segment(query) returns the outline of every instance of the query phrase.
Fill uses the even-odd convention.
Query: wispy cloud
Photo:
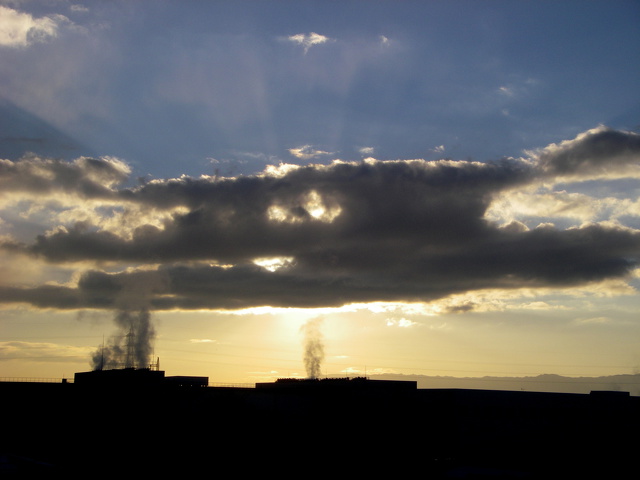
[[[597,325],[603,325],[612,323],[612,320],[608,317],[592,317],[588,318],[581,318],[573,320],[573,324],[578,326]]]
[[[301,33],[293,35],[287,37],[287,40],[303,47],[306,54],[311,47],[318,45],[324,44],[331,41],[329,37],[313,32],[307,34]]]
[[[506,86],[502,86],[499,88],[499,92],[509,97],[511,97],[515,95],[515,93],[513,87]]]
[[[72,362],[85,361],[87,356],[90,351],[87,347],[79,347],[41,342],[7,341],[5,342],[0,342],[0,361],[20,359],[25,359],[36,362]]]
[[[331,152],[326,151],[318,149],[310,145],[305,145],[303,146],[289,149],[290,154],[299,159],[308,160],[332,154]]]
[[[390,327],[409,328],[415,327],[419,325],[420,324],[416,322],[409,319],[403,318],[397,319],[393,318],[389,318],[386,322],[386,325]]]
[[[79,4],[74,4],[70,6],[70,10],[74,12],[76,12],[85,13],[89,11],[89,8],[83,5]]]
[[[362,147],[358,149],[358,152],[362,155],[368,156],[373,155],[375,150],[374,147]]]

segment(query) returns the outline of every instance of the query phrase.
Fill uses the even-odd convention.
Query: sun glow
[[[254,263],[272,272],[276,271],[291,264],[295,258],[291,257],[270,257],[268,258],[258,258],[253,260]]]
[[[307,196],[307,201],[305,205],[305,208],[313,218],[330,224],[341,212],[341,208],[338,206],[327,206],[320,195],[313,189]]]
[[[314,220],[326,223],[331,223],[339,216],[342,210],[340,206],[336,204],[332,204],[325,199],[315,190],[311,190],[303,198],[299,204],[285,205],[271,205],[267,211],[268,220],[285,223],[299,223],[309,220]]]

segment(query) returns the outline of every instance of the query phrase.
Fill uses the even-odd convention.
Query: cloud
[[[88,352],[86,348],[55,344],[51,343],[35,342],[8,341],[6,342],[0,342],[0,361],[5,361],[17,359],[44,362],[76,362],[85,360]]]
[[[362,155],[369,156],[373,155],[375,150],[374,147],[362,147],[358,149],[358,152]]]
[[[509,97],[511,97],[515,95],[513,87],[506,86],[502,86],[498,89],[500,93]]]
[[[305,145],[303,146],[289,149],[290,154],[299,159],[308,160],[320,157],[322,156],[331,155],[331,152],[320,150],[310,145]]]
[[[408,319],[404,318],[397,319],[393,318],[389,318],[386,322],[386,325],[390,327],[409,328],[415,327],[420,325],[418,323]]]
[[[42,308],[77,309],[121,309],[123,298],[137,298],[136,286],[147,287],[141,298],[148,309],[206,309],[235,310],[256,307],[336,307],[373,302],[431,302],[478,291],[562,290],[627,280],[637,267],[640,253],[640,232],[619,222],[586,223],[563,228],[552,225],[550,216],[538,226],[497,223],[489,213],[503,197],[569,173],[576,178],[608,177],[611,171],[600,168],[606,164],[624,173],[637,162],[640,147],[635,134],[598,128],[559,145],[550,145],[528,158],[508,158],[493,162],[404,160],[336,161],[329,165],[288,166],[268,169],[260,175],[219,178],[205,177],[156,180],[132,187],[124,186],[129,167],[117,159],[79,159],[71,163],[31,158],[16,162],[4,161],[0,166],[0,200],[21,193],[21,201],[10,208],[32,211],[43,197],[64,194],[66,217],[56,210],[47,229],[29,241],[5,240],[1,248],[18,258],[64,268],[77,264],[84,267],[73,282],[13,285],[7,278],[0,290],[0,304],[25,303]],[[560,196],[577,212],[588,203],[586,196]],[[472,299],[447,305],[446,309],[461,312],[477,308]],[[80,206],[73,206],[74,197],[78,205],[95,202],[82,221],[76,221]],[[541,217],[558,214],[550,208],[535,212]],[[547,191],[548,206],[560,201]],[[13,217],[5,216],[4,228],[10,228]]]
[[[42,158],[35,156],[28,156],[18,161],[0,160],[0,187],[5,197],[8,193],[43,196],[56,195],[64,192],[88,198],[109,197],[115,193],[114,188],[127,179],[131,172],[130,167],[124,162],[114,157],[93,158],[89,157],[80,157],[73,161],[69,162],[57,159]]]
[[[308,34],[301,33],[290,36],[286,39],[291,42],[299,45],[303,47],[306,54],[311,47],[317,45],[321,45],[332,40],[328,37],[312,32]]]
[[[498,88],[498,93],[507,98],[515,100],[516,99],[521,99],[531,95],[534,91],[540,87],[540,82],[534,78],[515,78],[512,82],[503,85]]]
[[[640,134],[612,129],[605,126],[601,126],[582,133],[573,139],[550,145],[536,152],[530,152],[538,161],[543,172],[556,180],[575,179],[586,180],[596,178],[616,178],[627,177],[640,178]]]
[[[587,325],[599,325],[608,324],[612,322],[611,318],[605,317],[590,317],[592,318],[587,318],[575,319],[573,322],[574,325],[582,326]]]
[[[61,15],[54,15],[37,18],[35,18],[30,14],[21,12],[4,6],[0,6],[0,46],[9,47],[25,47],[37,42],[42,42],[57,36],[60,23],[69,22],[68,18]]]
[[[529,191],[523,189],[510,192],[503,195],[495,200],[487,213],[487,217],[504,224],[516,221],[521,221],[529,223],[551,218],[555,221],[570,222],[577,225],[609,219],[614,220],[625,214],[636,214],[638,206],[635,202],[610,197],[599,199],[583,193],[560,191],[555,191],[551,189],[540,189]]]
[[[78,12],[85,13],[89,11],[89,10],[86,6],[78,4],[74,4],[70,6],[70,10],[74,12]]]

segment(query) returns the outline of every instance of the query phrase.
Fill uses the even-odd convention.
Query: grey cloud
[[[148,225],[139,227],[130,240],[106,231],[97,231],[84,223],[39,237],[27,250],[54,261],[77,260],[109,260],[142,262],[208,260],[224,263],[247,262],[259,256],[324,256],[333,250],[352,246],[378,252],[383,262],[401,246],[410,247],[467,242],[477,235],[484,236],[488,227],[482,218],[493,193],[525,181],[530,173],[518,162],[480,163],[407,161],[341,164],[324,167],[312,166],[296,169],[281,177],[244,177],[216,182],[190,179],[149,184],[127,192],[127,200],[158,208],[186,207],[186,213],[177,213],[161,228]],[[341,212],[332,221],[326,222],[314,218],[310,197],[312,191],[322,203],[321,207]],[[281,221],[273,218],[274,208],[288,220]]]
[[[238,309],[265,305],[283,307],[337,307],[345,304],[378,301],[430,301],[455,293],[492,288],[549,287],[570,287],[626,275],[636,263],[640,246],[640,234],[627,230],[592,226],[586,228],[561,231],[546,227],[527,232],[498,232],[488,229],[483,237],[436,248],[431,243],[408,249],[381,246],[372,241],[367,244],[338,246],[318,254],[306,253],[291,265],[273,272],[252,264],[229,266],[178,264],[162,266],[157,270],[126,272],[111,274],[96,270],[84,273],[76,288],[45,286],[30,289],[0,288],[0,297],[4,302],[21,301],[39,306],[64,309],[95,308],[123,309],[123,294],[154,310],[181,309]],[[155,285],[142,293],[139,289],[149,285]]]
[[[71,162],[56,159],[42,158],[35,156],[28,156],[18,161],[0,160],[0,196],[12,193],[25,193],[36,195],[67,193],[86,198],[112,197],[114,193],[113,188],[127,179],[130,173],[129,167],[122,161],[107,157],[99,159],[87,157],[81,157]]]
[[[76,289],[68,287],[47,285],[40,285],[42,286],[27,287],[0,286],[0,302],[5,304],[22,303],[29,304],[39,308],[52,308],[64,310],[71,309],[86,308],[89,306],[87,302],[82,302]],[[109,304],[103,302],[99,302],[92,305],[96,308],[110,308]]]
[[[637,145],[634,134],[601,129],[546,152],[535,161],[508,159],[488,163],[445,161],[370,161],[283,169],[279,174],[259,175],[229,179],[189,178],[150,182],[139,187],[117,190],[108,186],[111,195],[144,208],[172,211],[162,226],[141,225],[129,239],[91,225],[80,224],[38,237],[34,243],[11,248],[55,262],[86,261],[160,265],[152,268],[108,274],[97,269],[84,274],[75,288],[46,286],[29,288],[5,287],[0,290],[0,302],[20,301],[55,308],[100,308],[125,309],[124,300],[143,299],[138,306],[127,304],[125,308],[173,309],[234,309],[265,305],[306,307],[335,306],[356,302],[383,301],[429,301],[455,293],[491,288],[570,287],[627,275],[637,265],[640,248],[640,233],[620,227],[592,225],[564,230],[548,226],[531,230],[502,228],[488,221],[484,216],[496,194],[551,177],[551,171],[593,172],[595,162],[634,162]],[[106,165],[79,164],[72,167],[113,182],[120,178]],[[254,264],[255,258],[288,257],[285,267],[272,271]],[[607,160],[607,147],[613,160]]]
[[[540,167],[548,176],[569,176],[586,177],[596,175],[608,175],[623,172],[629,166],[637,166],[640,161],[640,134],[616,130],[602,126],[583,133],[574,139],[563,142],[557,145],[550,145],[539,152]]]

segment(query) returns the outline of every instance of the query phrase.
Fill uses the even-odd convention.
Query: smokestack
[[[322,321],[320,318],[310,320],[300,328],[304,336],[304,361],[307,377],[311,379],[316,379],[320,377],[321,373],[321,364],[324,359],[324,352],[323,337],[320,328]]]

